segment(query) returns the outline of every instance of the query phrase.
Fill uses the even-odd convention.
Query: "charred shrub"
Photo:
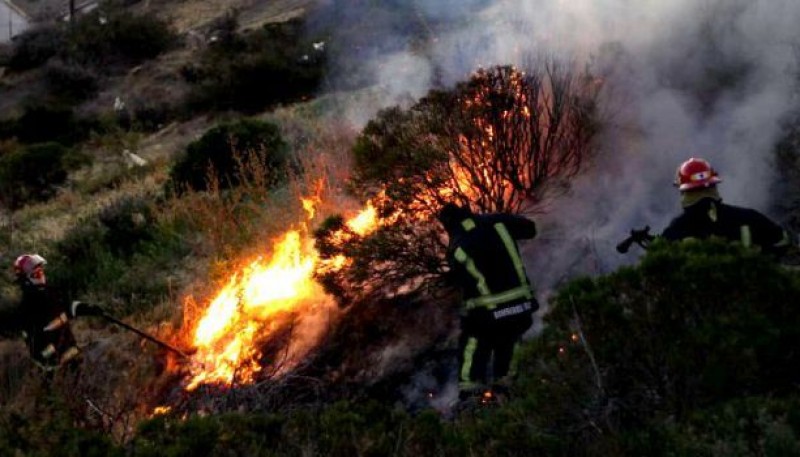
[[[207,190],[210,182],[214,182],[222,189],[236,187],[249,172],[261,173],[264,178],[278,182],[287,165],[287,147],[277,127],[273,124],[261,121],[248,119],[219,125],[206,132],[200,139],[188,145],[185,155],[174,164],[170,174],[170,188],[179,192],[187,188],[195,190]]]
[[[18,148],[0,157],[0,182],[3,188],[4,197],[11,208],[18,208],[29,202],[44,201],[52,197],[57,193],[58,189],[66,180],[68,171],[88,162],[88,158],[78,154],[58,143],[42,143]]]
[[[246,113],[255,113],[277,104],[294,102],[314,95],[322,79],[324,66],[324,51],[314,48],[312,41],[304,37],[302,22],[290,21],[285,23],[268,25],[261,29],[244,35],[233,35],[229,29],[208,47],[198,64],[185,68],[182,72],[184,76],[193,86],[189,98],[190,109],[235,110]]]

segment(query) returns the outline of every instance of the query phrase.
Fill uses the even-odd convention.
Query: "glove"
[[[91,304],[79,301],[73,301],[71,309],[72,315],[76,317],[85,316],[98,316],[103,314],[104,312],[102,308],[96,305]]]

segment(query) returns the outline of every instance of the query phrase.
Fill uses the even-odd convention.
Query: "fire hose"
[[[630,232],[630,236],[625,239],[616,246],[617,251],[622,254],[626,253],[634,242],[646,250],[648,245],[655,237],[649,233],[650,227],[647,226],[642,229],[632,229]]]
[[[146,339],[182,357],[189,359],[191,355],[181,350],[174,346],[155,337],[124,322],[104,312],[99,315],[110,322],[120,326],[132,332],[137,334]]]

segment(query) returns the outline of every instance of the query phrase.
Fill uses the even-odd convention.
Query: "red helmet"
[[[710,163],[705,160],[697,158],[690,158],[681,164],[678,168],[676,173],[675,184],[681,191],[685,191],[700,188],[705,188],[713,186],[722,181],[718,176],[717,172],[711,167]]]
[[[14,270],[17,275],[24,275],[29,278],[37,267],[45,265],[47,263],[45,259],[37,254],[24,254],[17,258],[14,263]]]

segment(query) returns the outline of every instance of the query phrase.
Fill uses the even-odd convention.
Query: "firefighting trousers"
[[[532,312],[537,308],[525,303],[518,303],[490,310],[485,308],[471,309],[461,320],[459,389],[466,390],[480,388],[491,380],[496,382],[515,375],[514,356],[522,336],[533,324]]]

